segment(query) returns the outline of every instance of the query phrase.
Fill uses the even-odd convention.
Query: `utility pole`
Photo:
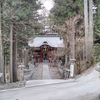
[[[87,67],[89,67],[93,60],[93,0],[84,0],[84,16],[85,30],[85,41],[86,55],[86,65],[89,64]],[[89,8],[88,6],[89,4]]]
[[[0,81],[4,83],[4,60],[3,57],[4,59],[3,54],[3,48],[2,41],[2,37],[1,24],[1,13],[2,9],[1,4],[2,6],[2,0],[0,3],[0,73],[3,73],[3,74]]]
[[[89,46],[90,46],[89,56],[90,64],[93,60],[93,0],[89,0],[89,44],[90,42]]]
[[[88,60],[87,56],[88,58],[88,0],[84,0],[84,21],[85,25],[84,23],[85,27],[85,47],[86,51],[85,49],[86,53],[85,51],[86,55],[86,63]]]

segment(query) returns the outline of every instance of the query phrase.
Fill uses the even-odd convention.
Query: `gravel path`
[[[56,67],[50,67],[49,65],[49,69],[50,73],[52,79],[61,79],[63,78],[59,75],[58,71],[58,68]]]
[[[42,63],[41,65],[40,63],[39,65],[34,67],[34,73],[32,77],[31,76],[30,80],[34,80],[34,79],[38,80],[42,79],[43,67]]]

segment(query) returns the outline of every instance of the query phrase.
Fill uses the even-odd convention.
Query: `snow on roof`
[[[44,42],[47,42],[47,46],[48,45],[52,47],[64,47],[63,39],[60,39],[60,37],[50,37],[42,36],[40,37],[35,37],[35,38],[28,41],[28,45],[31,47],[41,47],[39,46],[43,45]]]

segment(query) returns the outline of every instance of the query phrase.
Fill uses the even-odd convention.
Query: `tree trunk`
[[[66,68],[68,64],[67,55],[66,53],[65,58],[65,68]]]
[[[25,63],[26,61],[25,66],[27,67],[29,62],[28,55],[29,50],[27,48],[26,52],[25,56],[26,54],[25,59]]]
[[[75,24],[73,24],[72,27],[72,59],[75,59]]]
[[[13,34],[13,81],[16,82],[17,80],[17,39],[16,34]]]
[[[13,82],[13,23],[11,23],[10,28],[10,82]]]
[[[2,6],[1,8],[2,2],[0,2],[0,73],[3,73],[3,75],[0,81],[4,83],[4,61],[3,57],[4,59],[3,55],[3,51],[2,38],[1,25],[1,12]]]

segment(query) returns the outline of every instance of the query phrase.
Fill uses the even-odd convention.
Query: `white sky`
[[[53,1],[51,0],[45,0],[44,4],[43,2],[44,7],[48,10],[52,10],[51,9],[53,6]]]
[[[53,0],[39,0],[43,5],[41,6],[45,8],[46,9],[44,11],[42,10],[37,11],[40,13],[38,14],[43,14],[44,12],[45,11],[45,15],[48,15],[50,11],[54,4]]]

